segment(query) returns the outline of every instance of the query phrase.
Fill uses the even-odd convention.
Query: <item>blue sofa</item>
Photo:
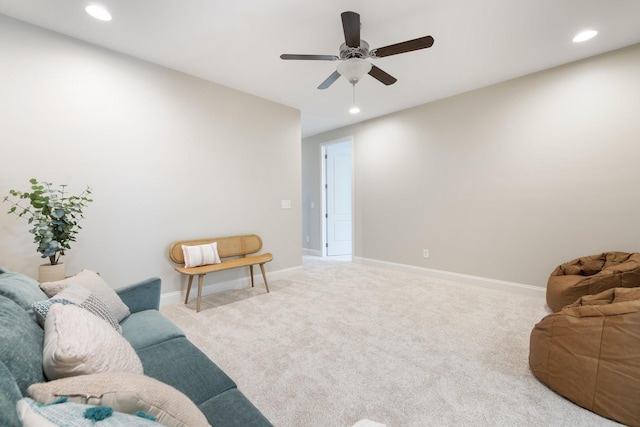
[[[233,381],[212,361],[189,341],[181,330],[159,312],[161,282],[159,278],[153,278],[115,290],[132,314],[122,321],[122,334],[131,344],[140,358],[146,375],[161,381],[182,392],[194,402],[213,426],[268,426],[272,425],[242,393]],[[27,389],[30,384],[46,381],[42,367],[44,331],[37,323],[31,307],[31,303],[48,299],[40,289],[36,281],[22,274],[0,269],[0,426],[12,427],[21,425],[16,412],[16,402],[27,395]]]

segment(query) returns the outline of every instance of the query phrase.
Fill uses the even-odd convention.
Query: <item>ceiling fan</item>
[[[284,60],[299,60],[342,61],[334,72],[323,82],[319,85],[317,89],[328,89],[340,76],[344,76],[354,86],[366,73],[386,85],[394,84],[397,79],[364,59],[369,58],[380,58],[431,47],[434,42],[433,37],[427,36],[387,46],[370,50],[368,43],[360,38],[361,23],[359,14],[351,11],[345,11],[341,15],[345,41],[340,47],[338,55],[281,54],[280,58]]]

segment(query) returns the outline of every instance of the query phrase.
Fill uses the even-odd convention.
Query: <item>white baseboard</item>
[[[427,276],[485,288],[510,292],[522,295],[542,298],[546,298],[546,288],[524,284],[493,279],[451,272],[408,265],[377,260],[353,256],[353,262],[371,266],[393,269]]]
[[[302,254],[304,255],[313,256],[317,256],[321,257],[322,255],[322,251],[306,248],[302,248]]]
[[[377,260],[353,256],[352,261],[359,264],[408,272],[469,285],[510,292],[522,295],[536,297],[544,299],[546,295],[546,289],[541,287],[457,273]],[[203,296],[210,295],[226,291],[247,288],[248,276],[237,279],[203,286]],[[185,291],[175,291],[161,294],[160,306],[184,302]],[[301,266],[269,272],[268,280],[279,280],[303,270],[302,265]],[[303,255],[322,256],[318,251],[303,249]],[[195,279],[191,293],[191,299],[197,295],[197,283]],[[262,286],[261,278],[256,276],[256,286]]]
[[[247,276],[237,279],[203,286],[202,297],[226,291],[246,288],[249,281],[249,276]],[[160,300],[160,306],[175,304],[183,302],[186,295],[186,288],[185,291],[175,291],[162,294]],[[301,271],[303,266],[299,266],[291,268],[274,271],[268,272],[268,281],[281,279]],[[195,299],[197,296],[197,278],[195,278],[192,287],[190,295],[190,299]],[[260,274],[255,277],[255,286],[264,286]]]

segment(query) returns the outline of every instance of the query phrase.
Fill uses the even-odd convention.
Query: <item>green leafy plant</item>
[[[31,179],[31,192],[25,192],[10,190],[9,195],[4,198],[3,202],[8,202],[13,205],[7,212],[27,219],[32,228],[28,231],[34,235],[34,241],[38,246],[37,250],[43,258],[49,258],[51,265],[58,264],[60,256],[64,255],[66,250],[70,250],[70,242],[76,241],[75,236],[81,228],[79,222],[83,217],[83,210],[89,203],[93,201],[90,197],[92,193],[91,188],[87,186],[83,192],[76,196],[66,194],[66,185],[53,186],[53,184],[46,182],[39,183],[36,179]]]

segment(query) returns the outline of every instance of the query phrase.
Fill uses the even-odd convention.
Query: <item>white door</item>
[[[325,150],[326,184],[326,252],[328,256],[343,255],[352,255],[352,190],[351,179],[352,175],[351,142],[347,141],[340,143],[327,145]]]

